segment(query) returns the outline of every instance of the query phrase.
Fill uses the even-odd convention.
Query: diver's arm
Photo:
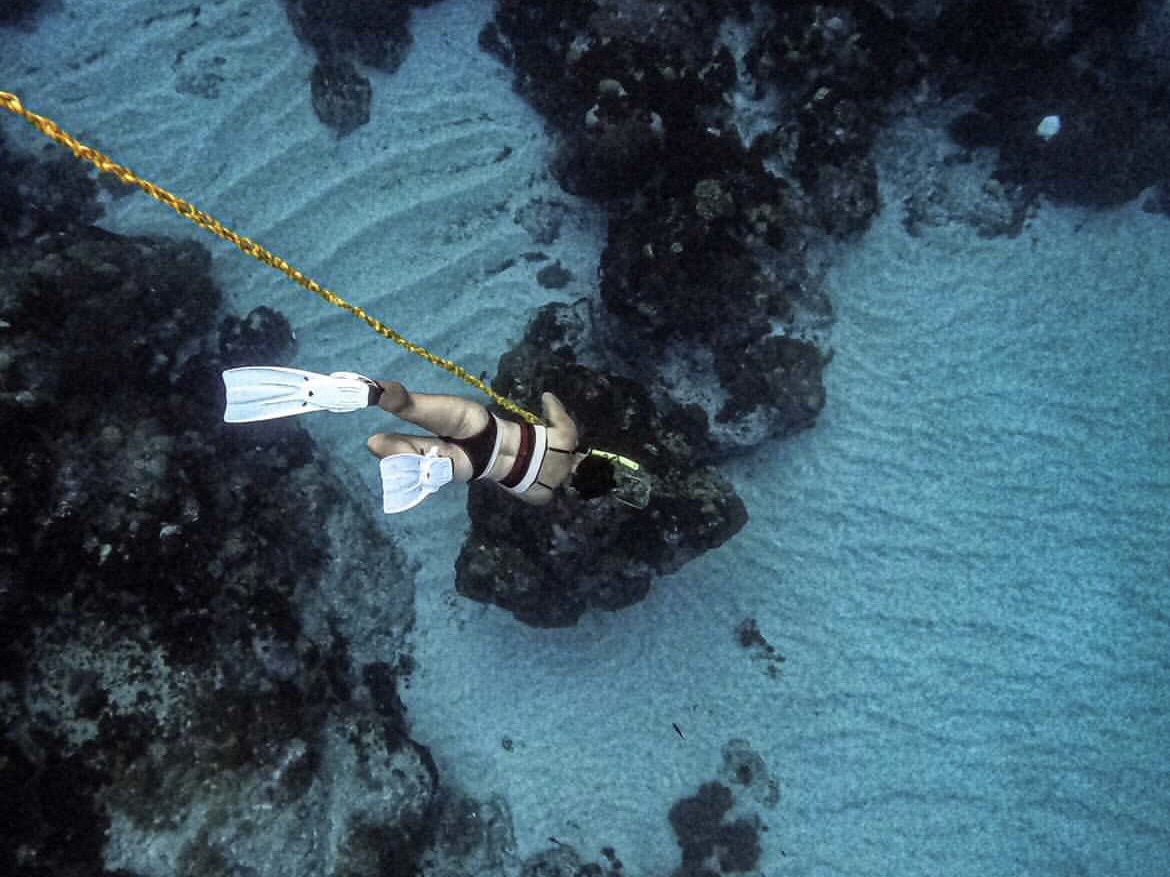
[[[550,392],[544,392],[541,398],[544,418],[551,428],[559,433],[566,446],[565,450],[575,450],[579,441],[577,426],[559,399]]]

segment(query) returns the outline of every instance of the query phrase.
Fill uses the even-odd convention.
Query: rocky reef
[[[557,178],[568,191],[597,199],[608,211],[608,239],[600,263],[601,331],[612,367],[646,382],[657,395],[704,409],[712,442],[726,449],[743,448],[811,426],[824,403],[820,373],[828,358],[814,336],[829,323],[832,314],[815,269],[803,255],[818,228],[811,199],[795,181],[768,170],[766,151],[743,143],[727,98],[741,85],[737,61],[719,35],[727,17],[747,17],[747,3],[667,4],[624,2],[528,4],[503,0],[480,42],[514,68],[516,88],[548,117],[558,131]],[[794,360],[802,361],[800,388],[794,387],[787,372]],[[843,234],[864,227],[863,220],[839,229]],[[840,208],[829,211],[840,224]]]
[[[768,170],[766,152],[743,144],[725,99],[740,77],[734,56],[718,37],[725,15],[747,16],[747,4],[517,3],[503,0],[480,42],[514,68],[516,87],[556,125],[559,146],[553,169],[565,190],[599,200],[608,213],[608,238],[600,264],[599,300],[544,308],[532,319],[524,339],[500,360],[495,389],[533,408],[544,389],[560,396],[582,430],[582,444],[617,452],[639,461],[655,480],[651,505],[638,512],[611,498],[588,502],[562,496],[538,512],[474,485],[468,501],[472,527],[457,563],[457,589],[466,596],[502,606],[527,623],[543,626],[573,624],[587,608],[618,609],[644,598],[654,577],[673,571],[734,535],[746,520],[746,509],[712,462],[716,455],[811,427],[824,404],[822,373],[829,357],[818,334],[832,318],[828,301],[804,252],[817,235],[855,233],[866,220],[844,222],[842,209],[829,210],[836,226],[818,230],[814,200],[798,184]],[[863,176],[873,191],[871,168]]]
[[[0,702],[5,728],[0,744],[0,871],[15,875],[128,873],[175,874],[375,874],[411,867],[426,835],[438,777],[426,749],[410,738],[396,689],[409,664],[401,655],[412,619],[412,589],[399,553],[341,490],[298,423],[223,428],[221,367],[289,356],[290,327],[278,313],[263,308],[242,319],[222,315],[206,252],[196,245],[113,235],[92,226],[94,185],[68,155],[43,163],[9,154],[0,143],[0,195],[6,207],[0,237],[0,415],[5,425],[0,471]]]
[[[651,578],[728,539],[742,523],[742,507],[709,463],[713,452],[733,452],[813,426],[825,402],[823,382],[832,312],[821,278],[831,243],[862,233],[880,207],[874,151],[878,133],[892,118],[932,102],[950,106],[952,144],[941,165],[974,167],[980,147],[999,147],[981,185],[947,185],[940,171],[902,206],[910,233],[943,221],[966,221],[981,234],[1017,234],[1039,195],[1088,204],[1115,204],[1155,186],[1146,209],[1163,210],[1170,128],[1164,106],[1170,67],[1164,60],[1170,18],[1153,4],[1011,3],[656,3],[639,0],[533,3],[500,0],[479,42],[513,69],[515,89],[545,115],[556,134],[555,175],[566,191],[595,199],[607,211],[607,238],[600,265],[599,301],[578,309],[549,308],[532,320],[527,337],[501,360],[497,389],[533,404],[542,388],[559,393],[586,429],[614,435],[589,435],[585,443],[613,444],[655,472],[663,498],[640,515],[614,505],[555,504],[543,518],[477,489],[468,501],[473,527],[457,568],[460,593],[502,605],[530,624],[571,624],[585,607],[616,608],[640,598]],[[1049,115],[1064,119],[1055,133],[1037,127]]]
[[[319,119],[342,136],[369,122],[372,88],[369,79],[360,72],[361,65],[392,73],[401,65],[413,41],[409,29],[411,6],[429,6],[437,0],[284,0],[288,16],[299,39],[313,49],[319,59],[310,76],[312,106]]]
[[[1170,13],[1135,0],[1105,5],[1079,0],[1047,4],[1016,1],[1004,3],[951,4],[936,26],[935,64],[949,71],[947,86],[975,91],[975,106],[955,119],[949,129],[956,142],[967,147],[994,147],[999,151],[995,177],[1030,200],[1043,193],[1061,201],[1111,207],[1132,199],[1147,188],[1168,180],[1165,157],[1170,149],[1170,116],[1167,112],[1166,91],[1170,83],[1170,67],[1165,60],[1170,37]],[[1054,129],[1041,130],[1044,119],[1059,120]]]
[[[553,390],[579,421],[581,447],[597,447],[636,459],[653,474],[653,495],[646,509],[634,509],[611,497],[586,500],[563,495],[541,509],[521,504],[493,486],[472,483],[468,503],[472,525],[456,564],[456,587],[462,595],[501,606],[526,623],[538,626],[572,625],[587,608],[615,610],[643,600],[656,576],[672,572],[703,552],[717,547],[737,532],[747,520],[746,510],[724,477],[703,459],[710,447],[701,410],[684,408],[666,399],[655,401],[642,385],[582,360],[592,333],[589,302],[581,301],[574,306],[548,305],[537,313],[520,344],[502,358],[494,388],[538,410],[541,393]]]
[[[0,25],[22,24],[30,21],[39,10],[41,6],[41,0],[7,0],[0,8]]]
[[[11,154],[0,144],[0,599],[0,783],[0,870],[11,874],[350,875],[515,872],[506,802],[470,800],[441,785],[426,748],[413,738],[397,692],[412,668],[403,638],[411,623],[411,584],[400,554],[342,494],[296,422],[222,429],[219,369],[247,361],[279,362],[290,354],[290,326],[271,309],[227,317],[199,246],[103,233],[92,178],[65,153],[43,161]],[[596,298],[542,308],[499,367],[495,389],[534,409],[543,390],[556,391],[581,423],[582,441],[639,459],[656,483],[646,510],[568,495],[538,511],[476,484],[468,498],[472,526],[455,568],[460,594],[504,607],[527,625],[571,625],[588,609],[616,610],[643,599],[655,578],[728,541],[745,523],[746,510],[714,463],[720,456],[811,427],[822,410],[832,312],[821,275],[834,246],[864,232],[879,209],[901,209],[912,232],[955,217],[927,195],[902,205],[882,205],[873,150],[890,118],[932,107],[952,137],[940,165],[987,163],[986,203],[966,219],[986,234],[1018,234],[1038,198],[1105,207],[1151,192],[1147,208],[1170,214],[1167,173],[1170,11],[1151,0],[812,2],[500,1],[480,43],[511,67],[518,91],[545,115],[558,140],[554,172],[566,191],[595,200],[608,216]],[[341,134],[369,121],[371,87],[362,67],[394,71],[409,48],[409,3],[285,0],[296,33],[318,53],[310,84],[317,116]],[[748,871],[760,865],[762,823],[741,810],[747,797],[773,807],[779,791],[748,746],[732,742],[721,774],[663,814],[677,834],[682,875]],[[559,842],[517,866],[521,874],[622,874],[618,850],[593,863]],[[737,633],[772,678],[783,661],[749,618]],[[0,24],[32,25],[43,3],[21,0],[0,7]],[[538,246],[553,243],[555,221],[534,221]],[[552,268],[540,280],[549,289],[565,283]]]
[[[721,874],[757,873],[762,852],[761,835],[769,829],[762,818],[763,810],[774,808],[780,799],[778,782],[770,776],[762,759],[746,740],[732,739],[724,745],[718,779],[702,782],[694,794],[679,799],[670,807],[667,818],[674,832],[681,860],[680,865],[669,872],[672,877],[716,877]],[[530,856],[521,863],[519,877],[621,877],[638,873],[626,869],[618,849],[611,846],[602,846],[600,861],[593,861],[565,840],[549,836],[550,846]]]

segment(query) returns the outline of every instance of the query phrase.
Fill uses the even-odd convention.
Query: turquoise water
[[[382,525],[417,564],[417,676],[406,698],[416,739],[432,748],[445,778],[483,798],[500,793],[512,811],[518,856],[531,854],[557,835],[590,855],[612,843],[632,874],[668,873],[678,862],[666,810],[716,774],[728,739],[747,739],[775,781],[776,799],[740,802],[765,823],[763,873],[813,875],[1146,875],[1170,873],[1170,327],[1170,221],[1133,204],[1099,213],[1044,204],[1018,238],[983,240],[962,224],[907,234],[898,207],[913,184],[888,141],[879,166],[886,210],[866,236],[834,255],[827,283],[837,312],[826,410],[817,429],[727,464],[752,518],[736,539],[657,586],[645,603],[614,616],[592,615],[573,631],[533,631],[454,596],[451,567],[467,517],[459,499],[427,504],[416,518]],[[339,143],[315,123],[304,96],[308,66],[274,4],[212,4],[195,31],[180,17],[125,31],[123,16],[102,3],[68,3],[35,33],[0,32],[0,86],[104,145],[119,159],[190,196],[426,344],[441,347],[474,370],[489,369],[546,294],[519,275],[490,271],[531,244],[499,204],[559,196],[544,167],[549,151],[540,120],[511,93],[508,75],[476,52],[474,37],[491,4],[447,2],[415,16],[416,47],[396,77],[376,77],[375,125]],[[364,330],[223,247],[214,250],[217,276],[239,309],[269,302],[288,313],[302,341],[302,367],[369,369],[426,389],[435,380],[425,366],[388,356]],[[376,515],[376,471],[364,459],[364,427],[341,419],[311,424],[323,452]],[[600,224],[594,208],[568,198],[573,217],[556,253],[578,277],[566,299],[590,291]],[[196,236],[163,209],[140,197],[110,204],[110,228]],[[197,98],[176,88],[222,53],[231,59],[219,98]],[[734,630],[748,616],[785,659],[775,672],[735,642]],[[939,133],[924,122],[905,136],[927,143]],[[135,21],[167,4],[130,3]],[[493,163],[505,146],[516,160]]]
[[[815,840],[817,865],[804,873],[1143,874],[1170,867],[1168,767],[1162,751],[1170,733],[1167,686],[1170,652],[1167,608],[1170,390],[1170,345],[1159,313],[1168,295],[1163,259],[1170,236],[1166,221],[1128,208],[1103,214],[1048,210],[1017,240],[988,242],[954,231],[909,238],[889,216],[832,272],[839,313],[826,416],[816,431],[780,451],[769,480],[744,467],[745,492],[753,509],[753,545],[788,596],[772,622],[792,631],[785,676],[799,689],[783,715],[776,757],[791,768],[804,839]]]

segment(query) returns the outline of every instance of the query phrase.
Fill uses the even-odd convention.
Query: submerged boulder
[[[820,374],[827,360],[819,333],[831,321],[831,310],[808,256],[810,244],[829,234],[852,234],[864,228],[877,208],[876,181],[870,165],[817,154],[800,173],[792,160],[777,174],[781,136],[745,143],[737,127],[732,95],[750,88],[724,35],[748,24],[752,8],[748,3],[668,4],[620,0],[584,4],[500,0],[493,22],[481,33],[481,44],[513,68],[515,88],[550,120],[558,133],[553,172],[566,191],[596,199],[608,213],[608,239],[601,259],[600,294],[609,316],[606,342],[614,356],[635,366],[656,395],[668,397],[676,406],[701,406],[721,449],[741,449],[812,426],[824,403]],[[776,366],[779,347],[801,361],[796,379]],[[842,129],[842,119],[831,113],[815,124]],[[871,130],[868,116],[854,126]]]
[[[436,0],[283,0],[288,17],[298,38],[314,50],[318,59],[310,78],[313,109],[321,122],[343,136],[369,122],[372,93],[371,83],[359,70],[359,66],[372,67],[391,74],[401,66],[413,42],[409,27],[411,6],[428,6]]]
[[[425,749],[411,740],[396,690],[413,596],[403,559],[317,458],[311,440],[296,421],[224,427],[221,368],[292,351],[291,329],[277,312],[261,308],[242,319],[222,316],[207,252],[195,244],[118,236],[83,223],[97,209],[71,175],[49,173],[33,160],[8,155],[0,143],[0,192],[7,191],[16,207],[0,216],[0,482],[0,754],[0,870],[4,873],[285,874],[304,868],[321,875],[386,873],[388,861],[407,869],[419,849],[438,778]],[[339,826],[324,843],[303,828],[316,823]]]
[[[655,399],[636,381],[581,363],[572,345],[583,326],[582,308],[553,304],[539,310],[520,344],[502,358],[494,389],[533,409],[544,390],[558,395],[579,425],[581,447],[597,447],[637,460],[653,479],[653,494],[646,509],[634,509],[611,496],[587,501],[561,490],[551,504],[540,508],[517,502],[493,486],[472,483],[468,503],[472,528],[456,563],[456,588],[465,597],[502,606],[526,624],[543,627],[573,625],[587,608],[617,610],[644,599],[655,577],[673,572],[699,555],[724,543],[744,525],[748,513],[728,481],[703,459],[709,448],[702,412]]]
[[[320,120],[343,136],[369,122],[372,91],[370,81],[359,73],[351,62],[334,60],[315,64],[310,78],[312,103],[314,111]]]
[[[21,23],[31,20],[38,11],[41,5],[41,0],[7,0],[0,8],[0,25],[9,25]]]
[[[390,72],[399,67],[412,41],[409,30],[410,4],[406,2],[387,2],[379,0],[284,0],[287,14],[298,37],[314,49],[324,62],[342,58]]]

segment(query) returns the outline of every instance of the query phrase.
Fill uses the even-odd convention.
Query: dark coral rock
[[[798,115],[801,131],[798,155],[798,167],[803,176],[810,178],[823,163],[838,164],[864,156],[868,153],[878,128],[878,119],[857,100],[831,93],[818,93],[805,103]]]
[[[756,868],[761,854],[761,848],[759,840],[759,827],[754,820],[738,819],[721,827],[717,847],[717,855],[722,873],[748,872]]]
[[[468,796],[452,783],[444,782],[437,798],[431,824],[433,841],[428,860],[433,867],[427,873],[476,874],[499,873],[501,862],[513,855],[516,847],[511,814],[504,796],[494,795],[486,799],[477,800]]]
[[[655,3],[642,0],[605,0],[583,3],[572,0],[537,4],[516,0],[500,0],[494,22],[481,37],[481,44],[496,53],[517,72],[516,87],[565,132],[584,126],[587,112],[604,96],[618,99],[627,115],[659,115],[665,120],[694,118],[698,107],[715,99],[727,82],[726,58],[716,59],[715,41],[722,16],[719,3]],[[722,66],[717,69],[710,67],[717,59]]]
[[[506,0],[498,4],[495,22],[480,41],[514,67],[517,88],[556,124],[563,136],[561,153],[553,165],[563,185],[570,191],[606,198],[631,195],[648,181],[662,175],[661,160],[687,153],[676,147],[675,136],[694,142],[705,126],[704,108],[719,104],[723,92],[734,80],[734,59],[715,44],[721,17],[717,4],[681,3],[665,4],[626,0],[591,3],[528,3]]]
[[[205,618],[224,586],[222,529],[245,520],[260,493],[207,478],[207,472],[223,471],[222,458],[237,439],[217,428],[218,373],[206,354],[193,340],[213,327],[220,295],[209,279],[207,253],[200,247],[98,235],[92,238],[48,237],[39,250],[14,249],[0,272],[3,319],[21,331],[8,334],[0,406],[12,428],[0,467],[18,475],[20,514],[5,516],[7,544],[22,548],[13,560],[20,577],[38,580],[44,594],[69,592],[73,600],[92,609],[149,617],[157,633],[170,643],[175,657],[205,655],[214,638]],[[291,457],[270,448],[252,461],[261,471],[277,469]],[[175,588],[158,588],[158,582],[194,569],[193,558],[202,557],[200,574],[183,576]],[[288,582],[257,582],[260,592],[287,592]],[[309,458],[303,442],[293,457]],[[224,623],[247,624],[242,616]],[[274,529],[284,525],[273,515]]]
[[[35,877],[58,874],[107,874],[100,865],[108,819],[94,800],[94,793],[101,788],[103,777],[80,757],[61,757],[53,753],[40,763],[32,762],[19,746],[6,739],[0,739],[0,785],[6,792],[0,799],[0,870],[14,877]]]
[[[360,74],[356,65],[367,65],[392,74],[401,65],[413,40],[408,28],[411,6],[429,6],[436,0],[285,0],[287,14],[298,37],[316,51],[318,60],[311,77],[312,104],[317,115],[322,122],[344,135],[367,123],[370,117],[371,87],[369,80]]]
[[[332,872],[335,877],[368,877],[372,875],[417,875],[419,859],[430,839],[430,823],[434,817],[438,775],[433,761],[427,749],[409,740],[388,747],[386,731],[377,724],[359,719],[331,729],[332,737],[342,733],[345,739],[332,742],[329,747],[343,759],[351,753],[358,758],[358,782],[352,793],[357,800],[343,827],[337,850],[337,862]]]
[[[744,3],[654,3],[633,1],[533,4],[504,0],[482,41],[514,67],[516,87],[552,120],[562,136],[553,169],[566,190],[602,199],[609,211],[608,242],[602,257],[601,298],[613,316],[605,342],[615,356],[638,364],[639,370],[669,372],[681,358],[689,371],[674,384],[657,387],[679,403],[702,402],[707,417],[720,424],[720,445],[740,447],[812,425],[824,393],[806,369],[791,387],[772,363],[772,337],[806,341],[793,327],[800,301],[823,300],[804,263],[810,225],[830,213],[820,224],[842,234],[860,229],[877,208],[874,169],[851,156],[868,148],[876,122],[868,105],[838,97],[816,102],[807,126],[823,147],[841,135],[831,156],[818,156],[803,179],[815,194],[811,197],[764,169],[765,150],[747,150],[733,129],[727,91],[737,83],[735,58],[718,40],[726,16],[747,14]],[[838,79],[874,56],[846,33],[851,61],[824,65]],[[815,169],[834,155],[838,164],[822,175]],[[808,363],[824,361],[811,344]],[[859,94],[866,77],[855,74]]]
[[[554,838],[548,839],[556,844],[548,849],[535,853],[523,861],[520,872],[520,877],[622,877],[622,864],[612,847],[604,847],[601,851],[606,860],[606,866],[593,862],[586,862],[572,845]]]
[[[310,78],[312,105],[315,113],[322,122],[335,130],[342,136],[369,122],[372,91],[369,80],[358,73],[353,64],[344,60],[321,61],[314,67]]]
[[[880,208],[876,168],[868,157],[854,157],[841,164],[822,163],[815,167],[815,178],[808,184],[813,209],[819,220],[820,225],[832,234],[843,237],[864,232]]]
[[[733,799],[730,789],[720,783],[711,782],[702,784],[695,796],[679,800],[670,808],[669,819],[682,852],[682,867],[673,873],[679,877],[711,873],[705,866],[713,857],[718,861],[721,873],[750,871],[756,867],[761,853],[759,842],[759,825],[753,820],[739,819],[729,823],[722,822],[725,815],[731,808]]]
[[[825,393],[822,379],[826,358],[815,345],[790,337],[766,335],[750,343],[745,351],[737,354],[732,347],[721,350],[716,358],[716,368],[731,396],[717,416],[717,421],[726,422],[752,411],[758,406],[764,406],[771,416],[771,430],[774,434],[787,435],[812,427],[825,403]]]
[[[359,816],[344,828],[344,834],[339,851],[339,860],[333,874],[337,877],[374,877],[378,875],[412,875],[417,873],[418,844],[410,834],[403,832],[395,826],[378,824]]]
[[[606,305],[641,341],[671,338],[708,339],[714,326],[723,321],[745,325],[744,334],[762,335],[769,317],[785,317],[791,308],[781,291],[767,285],[744,237],[754,231],[748,218],[764,207],[792,216],[782,185],[765,175],[743,174],[738,177],[728,174],[698,180],[691,190],[618,215],[611,224],[609,242],[602,256],[601,296]]]
[[[1167,112],[1170,83],[1166,69],[1155,58],[1167,55],[1164,44],[1152,50],[1134,37],[1134,26],[1143,10],[1136,0],[1107,5],[1075,0],[1063,3],[981,2],[950,5],[929,34],[935,65],[950,72],[943,86],[978,93],[975,109],[956,120],[949,131],[964,146],[993,146],[999,148],[999,164],[994,176],[1008,188],[1019,187],[1033,197],[1041,193],[1066,201],[1097,206],[1115,205],[1130,200],[1165,177],[1165,157],[1170,147],[1170,123]],[[1049,139],[1039,135],[1038,124],[1046,116],[1060,116],[1061,130]]]
[[[19,839],[28,856],[40,857],[49,868],[63,849],[100,863],[106,816],[89,802],[94,793],[141,756],[159,730],[154,717],[162,696],[143,687],[131,702],[110,695],[119,661],[130,660],[139,679],[151,676],[148,655],[156,648],[170,664],[197,670],[210,662],[231,678],[247,672],[233,643],[247,640],[251,625],[295,628],[288,606],[290,580],[260,560],[259,545],[238,545],[236,575],[225,576],[225,530],[244,519],[245,485],[215,436],[217,373],[209,367],[204,337],[214,324],[220,294],[210,282],[206,252],[196,246],[117,238],[107,233],[64,230],[7,248],[0,269],[0,410],[7,426],[0,460],[0,481],[5,487],[0,527],[0,564],[5,582],[0,628],[7,655],[21,668],[18,685],[38,692],[39,749],[72,773],[67,783],[77,801],[63,810],[64,793],[47,785],[54,774],[40,770],[26,796],[51,795],[54,808],[37,818],[42,826]],[[79,724],[94,736],[82,744],[51,743],[49,735]],[[50,827],[64,813],[75,839],[56,838]],[[71,674],[62,647],[90,657]],[[274,726],[269,713],[251,726],[265,733]],[[19,711],[9,714],[18,728],[32,719]],[[97,839],[88,846],[79,837],[88,831]],[[244,746],[253,737],[233,735]],[[73,764],[86,765],[85,780]],[[213,703],[228,702],[221,690]]]
[[[521,867],[520,877],[582,877],[586,865],[579,853],[571,846],[559,842],[556,846],[536,853],[524,860]]]
[[[215,651],[218,636],[249,638],[255,626],[296,631],[286,607],[297,563],[316,563],[309,547],[290,558],[285,572],[248,583],[252,612],[228,615],[217,627],[206,622],[228,593],[235,599],[246,580],[226,574],[229,563],[246,567],[260,546],[224,543],[224,532],[245,522],[278,534],[288,530],[284,513],[259,510],[272,483],[241,476],[242,472],[278,474],[311,459],[307,439],[287,430],[268,443],[220,429],[218,368],[201,336],[207,336],[216,319],[220,295],[209,279],[207,252],[195,245],[121,239],[101,234],[92,237],[48,236],[37,249],[13,247],[0,271],[0,315],[12,328],[5,337],[0,408],[11,427],[0,464],[13,489],[12,513],[3,516],[4,544],[17,549],[5,562],[19,580],[38,582],[39,599],[25,604],[26,611],[54,595],[68,595],[79,609],[144,621],[167,646],[174,661],[202,661]]]
[[[43,0],[6,0],[0,7],[0,25],[9,25],[29,22],[39,10]]]
[[[521,0],[501,0],[497,3],[494,20],[486,25],[479,35],[479,46],[513,68],[516,89],[527,98],[543,113],[561,125],[567,124],[587,107],[580,97],[576,98],[560,85],[566,74],[565,62],[570,48],[579,38],[587,25],[592,4],[564,0],[560,2],[526,3]]]
[[[97,219],[101,212],[95,201],[97,187],[82,163],[67,154],[54,152],[47,161],[36,161],[31,157],[10,152],[0,134],[0,248],[17,240],[29,239],[49,231],[83,227]]]
[[[124,817],[116,834],[174,829],[195,811],[209,814],[175,864],[179,868],[216,867],[215,873],[248,873],[246,840],[260,819],[279,820],[284,807],[302,807],[310,819],[339,815],[317,773],[322,763],[360,765],[364,783],[353,803],[384,829],[421,836],[436,777],[425,751],[410,741],[392,678],[378,681],[378,710],[355,702],[360,686],[343,637],[300,610],[328,571],[330,521],[343,511],[345,497],[314,458],[312,443],[295,423],[224,429],[220,372],[226,358],[287,350],[291,335],[284,317],[266,309],[223,322],[224,335],[215,338],[220,302],[206,251],[196,245],[118,236],[77,222],[97,209],[74,195],[70,209],[39,210],[36,201],[20,199],[6,247],[0,248],[0,415],[6,431],[0,450],[0,643],[1,781],[21,797],[20,811],[0,810],[0,869],[11,874],[102,874],[112,812]],[[370,554],[395,552],[350,515],[347,540],[368,538]],[[68,203],[51,188],[57,178],[27,161],[26,176],[46,179],[45,203]],[[293,849],[287,857],[300,861],[312,852]]]
[[[1061,200],[1096,206],[1109,206],[1127,202],[1165,177],[1165,157],[1170,151],[1170,118],[1164,89],[1170,88],[1170,82],[1164,83],[1161,89],[1151,90],[1145,77],[1133,79],[1123,74],[1101,75],[1092,83],[1079,82],[1066,73],[1057,72],[1041,84],[1039,76],[1029,77],[1029,94],[1017,94],[1014,83],[1008,92],[998,88],[979,100],[975,110],[955,120],[949,132],[963,146],[997,146],[1001,152],[995,177],[1007,187],[1020,187],[1032,194],[1043,193]],[[1048,140],[1037,132],[1040,120],[1052,114],[1061,118],[1061,130]]]
[[[682,852],[684,866],[698,864],[711,855],[718,840],[724,815],[732,807],[733,799],[730,789],[720,783],[709,782],[703,784],[694,796],[677,801],[670,809],[669,819]]]
[[[1170,183],[1162,182],[1155,187],[1141,207],[1145,212],[1161,214],[1170,218]]]
[[[626,116],[608,112],[603,120],[591,123],[575,137],[566,139],[554,161],[553,170],[565,190],[580,195],[603,198],[631,194],[652,177],[663,158],[662,140],[658,133],[659,125],[653,116],[632,113]]]
[[[1119,0],[1113,3],[1102,4],[1087,0],[1056,0],[1050,3],[1031,0],[972,0],[942,3],[922,42],[932,50],[935,66],[955,79],[954,89],[969,88],[970,82],[958,82],[963,73],[962,67],[947,64],[953,61],[983,69],[1005,79],[1017,79],[1026,88],[1021,77],[1050,67],[1098,45],[1111,34],[1128,33],[1141,13],[1142,0]]]
[[[771,25],[762,30],[748,57],[749,65],[756,77],[798,88],[807,98],[824,89],[836,98],[845,95],[855,99],[887,96],[912,75],[911,48],[907,26],[888,11],[890,4],[863,1],[859,2],[825,3],[799,2],[772,3],[774,18]]]
[[[758,81],[775,83],[797,109],[796,118],[783,137],[777,133],[760,141],[762,148],[794,142],[791,170],[814,201],[814,215],[820,226],[835,236],[862,232],[879,209],[876,187],[876,174],[868,156],[892,95],[921,74],[908,27],[888,13],[886,5],[863,2],[846,4],[778,4],[773,24],[762,31],[747,58],[748,66]]]
[[[743,527],[747,517],[743,504],[717,470],[698,462],[706,447],[701,420],[675,405],[656,405],[644,388],[628,379],[581,365],[567,342],[562,318],[570,318],[570,308],[549,304],[533,320],[520,347],[502,357],[495,389],[524,404],[533,405],[545,390],[556,393],[579,424],[581,447],[597,446],[637,459],[654,478],[654,493],[649,507],[636,511],[612,498],[584,501],[562,493],[548,506],[536,508],[520,503],[493,487],[473,484],[468,501],[472,529],[458,559],[456,585],[462,595],[508,609],[521,621],[536,626],[572,626],[587,608],[617,610],[643,599],[655,576],[672,572],[702,553],[720,545]]]
[[[401,737],[405,737],[407,729],[405,723],[406,709],[398,693],[399,675],[405,671],[382,662],[367,665],[362,668],[362,679],[369,692],[369,700],[373,709],[386,720],[387,728]]]
[[[755,442],[765,435],[785,435],[812,426],[825,402],[821,374],[827,359],[813,343],[777,331],[793,321],[798,306],[816,285],[797,252],[799,238],[787,240],[787,226],[796,224],[800,211],[783,185],[746,160],[738,172],[726,171],[697,182],[691,192],[634,208],[611,221],[609,244],[602,256],[601,296],[609,311],[619,319],[625,338],[612,339],[632,361],[663,359],[677,346],[708,351],[714,365],[714,375],[727,399],[717,410],[707,412],[719,423],[745,422],[758,412],[768,426],[753,432]]]
[[[408,28],[411,5],[422,5],[400,0],[285,0],[286,9],[295,31],[301,40],[312,46],[322,60],[345,58],[390,72],[397,69],[412,41]]]
[[[537,281],[544,289],[564,289],[573,279],[573,274],[559,262],[544,267],[537,272]]]
[[[229,314],[221,323],[219,334],[219,353],[225,367],[233,367],[263,363],[276,364],[288,362],[292,357],[295,346],[295,339],[290,323],[280,312],[265,306],[254,308],[244,319]]]

